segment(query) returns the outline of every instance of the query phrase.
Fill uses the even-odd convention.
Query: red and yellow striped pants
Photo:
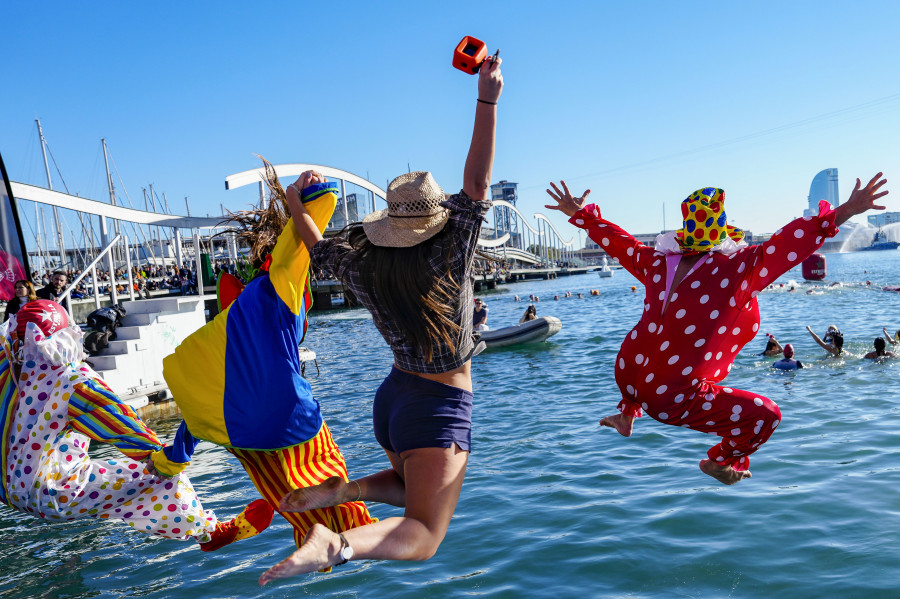
[[[325,422],[316,436],[305,443],[277,450],[264,451],[228,448],[230,452],[241,462],[262,497],[277,508],[282,497],[294,489],[316,485],[333,476],[339,476],[349,481],[345,461]],[[309,529],[316,523],[320,523],[335,532],[339,532],[378,521],[369,514],[364,502],[359,501],[299,513],[291,512],[279,512],[293,527],[295,543],[299,547]]]

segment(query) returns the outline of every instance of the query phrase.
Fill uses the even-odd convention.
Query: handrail
[[[100,309],[99,282],[95,268],[103,257],[109,258],[111,250],[120,240],[124,242],[127,261],[127,270],[128,288],[131,300],[134,301],[134,294],[133,279],[130,264],[130,255],[127,238],[117,233],[110,242],[103,248],[89,265],[71,282],[60,297],[60,303],[68,307],[70,319],[74,320],[74,315],[71,306],[71,294],[74,288],[90,273],[92,277],[92,283],[95,309]],[[118,294],[116,290],[116,279],[114,265],[108,259],[110,274],[110,293],[113,306],[118,303]]]

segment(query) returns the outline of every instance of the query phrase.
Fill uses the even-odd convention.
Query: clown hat
[[[16,314],[16,335],[18,339],[24,339],[28,323],[34,323],[47,338],[61,329],[68,327],[69,322],[65,308],[58,303],[48,300],[40,299],[26,303]]]
[[[676,232],[676,240],[682,249],[701,252],[708,251],[728,238],[737,243],[743,239],[744,235],[742,230],[727,224],[726,214],[724,208],[724,190],[717,188],[708,187],[697,190],[682,202],[681,207],[683,218],[683,228]]]

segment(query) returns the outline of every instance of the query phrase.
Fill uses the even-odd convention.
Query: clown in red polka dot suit
[[[848,201],[835,210],[826,202],[820,202],[818,215],[796,219],[778,231],[763,245],[747,246],[741,231],[726,224],[723,190],[711,187],[697,190],[682,203],[683,229],[659,236],[654,248],[642,244],[621,228],[603,219],[598,206],[584,203],[590,191],[574,198],[564,183],[547,191],[557,203],[546,208],[561,210],[646,287],[642,318],[626,337],[615,362],[615,378],[622,395],[618,413],[600,422],[629,437],[634,421],[644,411],[660,422],[718,435],[722,441],[710,449],[700,464],[701,471],[728,485],[749,477],[749,456],[763,444],[782,420],[780,410],[772,400],[755,393],[719,385],[730,371],[737,353],[758,333],[760,318],[756,296],[769,284],[810,255],[850,217],[872,209],[885,209],[873,202],[889,192],[878,190],[886,183],[880,172],[862,189],[859,180]]]

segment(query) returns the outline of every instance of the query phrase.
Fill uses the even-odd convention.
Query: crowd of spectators
[[[197,283],[194,271],[188,268],[178,268],[172,265],[162,266],[149,264],[133,266],[131,270],[131,284],[136,295],[140,297],[150,297],[150,292],[163,290],[172,293],[181,293],[185,295],[197,293]],[[110,295],[113,282],[118,295],[128,294],[129,278],[125,269],[116,269],[112,278],[108,270],[96,268],[96,282],[90,272],[71,291],[71,299],[80,299],[93,297],[95,284],[100,295]],[[33,271],[31,279],[35,287],[39,289],[38,296],[57,301],[62,291],[66,289],[70,282],[78,278],[83,272],[79,269],[60,269],[56,270]]]

